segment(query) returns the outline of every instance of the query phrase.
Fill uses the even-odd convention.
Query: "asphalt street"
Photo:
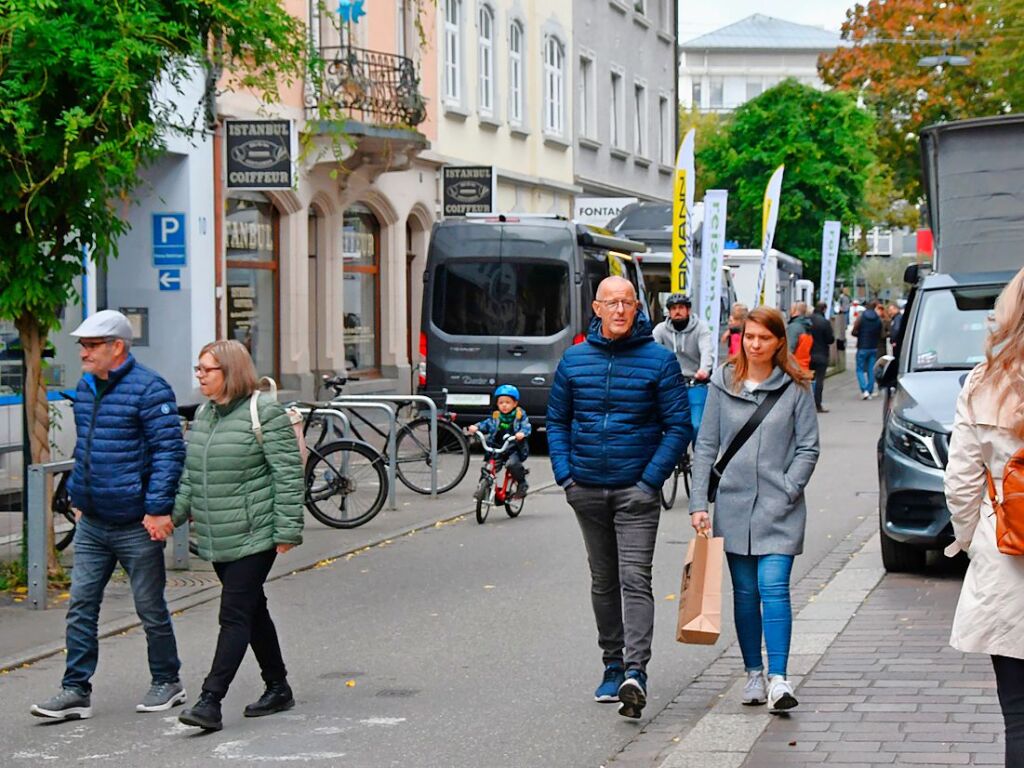
[[[509,520],[498,509],[482,527],[470,515],[273,582],[268,588],[272,613],[278,624],[298,704],[293,711],[258,720],[243,719],[240,710],[263,691],[253,659],[248,658],[224,703],[225,729],[209,736],[177,724],[176,711],[150,715],[136,715],[133,707],[148,685],[144,637],[137,629],[103,641],[93,697],[92,720],[48,725],[28,715],[29,705],[57,691],[64,658],[60,655],[0,676],[0,765],[41,765],[51,762],[175,767],[285,762],[333,766],[598,766],[618,751],[734,639],[727,581],[725,587],[723,636],[716,647],[683,646],[673,640],[681,563],[690,532],[683,494],[673,510],[663,514],[655,565],[656,627],[649,707],[642,721],[628,721],[591,699],[602,668],[589,601],[589,584],[584,549],[575,520],[559,489],[550,488],[529,496],[521,518]],[[796,560],[796,581],[866,516],[877,514],[874,448],[880,420],[880,403],[857,401],[850,373],[829,380],[826,396],[832,412],[821,417],[822,457],[808,493],[809,517],[805,554]],[[174,617],[190,701],[197,695],[216,640],[216,602],[193,607]],[[531,484],[538,489],[551,477],[546,456],[531,457]]]

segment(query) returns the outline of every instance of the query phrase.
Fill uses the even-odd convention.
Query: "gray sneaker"
[[[743,692],[742,704],[750,706],[764,704],[767,699],[766,684],[764,674],[762,670],[747,672],[747,680]]]
[[[65,688],[58,694],[44,703],[31,705],[31,715],[56,721],[84,719],[92,717],[91,700],[89,694],[83,694],[75,690]]]
[[[186,700],[186,693],[179,680],[171,683],[153,684],[141,702],[136,707],[136,712],[156,712],[165,711],[175,706],[184,704]]]

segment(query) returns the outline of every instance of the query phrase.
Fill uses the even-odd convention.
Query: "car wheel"
[[[916,572],[924,569],[927,555],[927,550],[891,539],[882,527],[880,531],[880,539],[882,562],[886,571],[890,573]]]

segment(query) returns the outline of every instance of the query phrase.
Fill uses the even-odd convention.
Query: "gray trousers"
[[[645,671],[651,655],[654,615],[654,602],[652,590],[652,564],[661,508],[659,499],[636,487],[617,489],[581,486],[576,484],[567,489],[567,501],[573,507],[584,538],[592,579],[591,596],[598,632],[598,643],[603,652],[604,663],[623,662],[626,668]]]

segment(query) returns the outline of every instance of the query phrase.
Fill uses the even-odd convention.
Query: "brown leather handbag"
[[[1002,483],[1002,499],[998,499],[994,478],[986,465],[985,469],[990,500],[996,515],[996,541],[999,551],[1008,555],[1024,555],[1024,447],[1011,456],[1004,469]]]

